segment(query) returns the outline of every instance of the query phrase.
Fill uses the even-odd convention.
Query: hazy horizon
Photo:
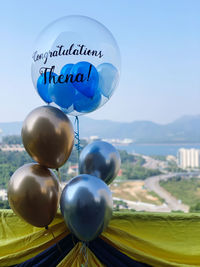
[[[166,125],[171,123],[177,120],[181,119],[185,117],[191,117],[189,116],[193,117],[200,116],[200,112],[199,114],[189,115],[190,114],[185,114],[171,121],[163,123],[154,121],[153,120],[137,120],[137,119],[129,121],[119,121],[111,119],[106,119],[91,117],[88,116],[88,113],[87,115],[79,116],[79,120],[81,124],[81,122],[83,117],[86,118],[95,120],[99,121],[97,120],[113,121],[111,122],[127,123],[140,122],[144,121],[143,122],[147,121],[145,122],[150,122],[155,123],[161,125]],[[0,121],[0,123],[18,123],[23,122],[25,118],[22,118],[24,119],[13,121]],[[75,116],[67,115],[72,121],[75,120]]]
[[[110,1],[102,0],[101,2],[74,0],[73,5],[64,0],[58,0],[56,4],[52,0],[28,2],[24,0],[18,1],[11,0],[1,3],[0,30],[1,38],[0,51],[1,59],[0,122],[23,121],[29,112],[38,106],[46,104],[40,98],[33,86],[31,78],[31,60],[34,42],[40,32],[51,22],[63,16],[78,14],[91,17],[102,23],[111,31],[117,42],[121,52],[122,66],[119,86],[111,99],[100,109],[85,116],[96,119],[128,122],[145,120],[163,124],[169,123],[185,115],[191,115],[200,114],[199,102],[200,96],[200,77],[199,73],[200,67],[200,18],[199,14],[200,6],[200,1],[195,0],[143,1],[128,0]]]

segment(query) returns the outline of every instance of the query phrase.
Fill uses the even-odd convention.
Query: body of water
[[[134,153],[146,155],[164,155],[164,156],[168,155],[172,155],[176,156],[179,149],[182,148],[190,149],[191,148],[200,149],[200,144],[134,144],[133,142],[133,144],[126,146],[117,146],[117,148],[121,150],[125,150],[130,153]]]

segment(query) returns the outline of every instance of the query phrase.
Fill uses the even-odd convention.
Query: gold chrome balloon
[[[44,227],[49,225],[52,221],[57,211],[58,206],[60,197],[60,189],[59,182],[55,174],[50,170],[38,164],[33,163],[27,164],[19,168],[12,176],[9,182],[8,189],[8,198],[10,206],[16,214],[30,224],[37,227]]]
[[[27,117],[24,121],[21,134],[24,146],[26,150],[34,160],[40,164],[49,168],[59,168],[66,162],[70,155],[74,142],[74,134],[72,125],[70,121],[66,115],[60,110],[54,107],[48,106],[43,106],[33,110]]]

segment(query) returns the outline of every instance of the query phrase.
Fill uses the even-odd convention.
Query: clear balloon
[[[102,179],[106,184],[110,184],[114,179],[117,175],[120,169],[120,166],[121,162],[119,153],[114,146],[106,142],[102,141],[95,141],[85,147],[82,151],[80,155],[79,162],[79,170],[81,174],[88,174],[96,176]]]
[[[59,106],[66,113],[73,115],[79,115],[91,112],[105,104],[113,93],[117,86],[120,73],[120,53],[116,42],[109,30],[100,23],[93,19],[83,16],[68,16],[60,19],[52,23],[43,30],[36,41],[35,48],[33,53],[31,70],[33,83],[36,89],[43,100],[48,103],[52,102]],[[86,98],[86,102],[90,103],[89,108],[87,109],[82,97],[74,97],[80,93]],[[45,84],[41,83],[41,74],[47,82]],[[98,102],[96,96],[98,95]]]
[[[74,133],[73,128],[71,122],[65,114],[60,110],[54,107],[48,106],[43,106],[35,109],[27,116],[23,124],[22,130],[21,134],[23,143],[26,150],[33,159],[42,165],[49,168],[59,168],[66,162],[70,155],[73,147],[74,141]]]
[[[112,214],[112,208],[113,204],[112,199],[112,195],[107,185],[100,179],[96,177],[89,175],[84,174],[76,177],[70,180],[63,190],[60,201],[61,212],[67,225],[72,233],[80,240],[88,242],[96,238],[107,226],[111,218]]]
[[[55,174],[50,170],[38,164],[32,164],[27,164],[19,168],[12,176],[9,182],[8,187],[8,197],[9,203],[14,212],[20,217],[26,221],[30,224],[39,227],[44,227],[49,225],[52,221],[57,211],[58,206],[60,198],[60,189],[59,182]]]

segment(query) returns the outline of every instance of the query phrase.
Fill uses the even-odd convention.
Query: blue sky
[[[169,0],[165,1],[151,0],[103,0],[99,1],[89,0],[73,0],[41,1],[9,0],[1,2],[0,17],[0,34],[1,38],[0,47],[1,70],[0,109],[0,122],[11,121],[22,121],[30,111],[36,107],[44,104],[36,92],[32,84],[30,68],[34,42],[40,32],[46,25],[62,16],[77,14],[91,17],[103,23],[113,34],[118,43],[121,53],[122,64],[120,84],[112,98],[103,107],[88,116],[98,119],[110,119],[116,121],[150,120],[161,123],[170,122],[185,114],[200,114],[200,0]]]

